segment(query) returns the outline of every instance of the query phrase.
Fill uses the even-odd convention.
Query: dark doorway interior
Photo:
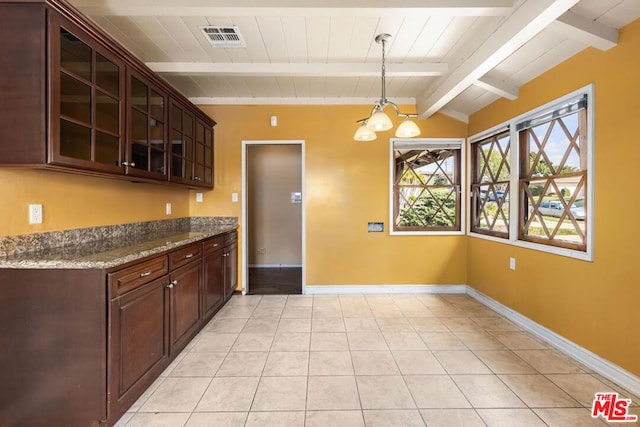
[[[302,267],[284,267],[280,268],[276,267],[265,268],[255,267],[249,267],[249,294],[301,294],[302,284]]]

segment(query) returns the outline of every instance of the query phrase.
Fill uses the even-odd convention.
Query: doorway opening
[[[242,141],[242,206],[243,294],[300,294],[304,292],[304,141],[294,140],[282,141]]]

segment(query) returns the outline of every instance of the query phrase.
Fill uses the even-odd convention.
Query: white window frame
[[[486,138],[509,127],[510,132],[511,147],[510,160],[510,181],[509,232],[509,239],[472,232],[469,213],[467,213],[467,236],[478,238],[572,258],[587,261],[594,261],[594,204],[595,163],[594,159],[595,147],[595,138],[594,85],[590,84],[534,109],[472,136],[466,139],[469,145]],[[520,146],[518,137],[517,124],[536,117],[547,111],[552,110],[565,104],[569,101],[585,94],[587,95],[587,204],[586,251],[582,251],[520,240],[518,238],[520,196],[519,191],[519,170]],[[470,148],[467,158],[467,176],[471,175]],[[467,192],[466,199],[470,199],[471,195],[470,187],[465,187]]]
[[[467,217],[467,197],[464,197],[467,188],[466,173],[467,158],[465,138],[391,138],[389,145],[389,235],[396,235],[465,235],[466,231]],[[409,143],[413,143],[422,145],[455,144],[460,144],[460,193],[458,196],[460,199],[460,230],[428,231],[394,231],[394,178],[395,170],[394,147],[394,142]]]

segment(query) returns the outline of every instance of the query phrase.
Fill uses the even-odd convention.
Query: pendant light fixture
[[[382,57],[381,78],[382,92],[380,100],[376,101],[369,117],[356,121],[363,124],[355,131],[354,140],[359,141],[370,141],[376,139],[376,132],[380,132],[388,130],[392,128],[393,124],[391,120],[384,110],[389,105],[393,107],[397,115],[405,117],[405,120],[398,126],[395,136],[407,138],[418,136],[420,134],[420,130],[415,122],[411,121],[409,117],[417,117],[417,114],[413,114],[401,113],[398,106],[393,102],[386,99],[385,53],[386,42],[391,38],[391,35],[383,33],[375,36],[375,41],[382,45]]]

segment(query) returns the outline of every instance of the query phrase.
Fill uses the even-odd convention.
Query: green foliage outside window
[[[408,200],[414,204],[411,207],[401,208],[399,216],[399,226],[406,227],[421,227],[454,226],[456,217],[456,200],[455,195],[450,188],[444,188],[442,189],[432,189],[421,194],[416,200],[415,196],[410,196]]]

